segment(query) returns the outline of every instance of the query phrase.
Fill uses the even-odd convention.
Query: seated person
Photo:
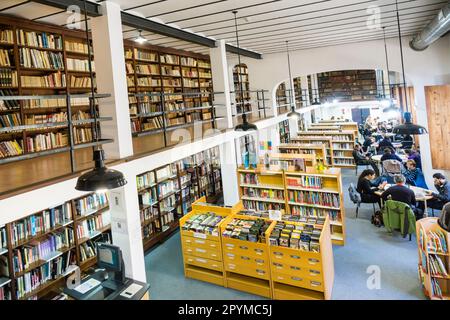
[[[396,160],[402,163],[402,159],[397,155],[393,151],[391,148],[385,148],[384,151],[383,155],[381,158],[381,162],[385,161],[386,160]]]
[[[385,135],[383,135],[383,139],[379,142],[379,145],[378,150],[385,150],[385,148],[391,148],[392,150],[396,150],[395,149],[390,139]]]
[[[443,206],[448,202],[450,202],[450,184],[446,181],[446,177],[441,173],[435,173],[433,176],[435,188],[439,191],[437,193],[430,191],[428,193],[429,195],[433,195],[433,199],[427,201],[428,207],[438,210],[442,210]]]
[[[418,168],[416,166],[416,162],[413,160],[407,160],[406,165],[407,169],[403,171],[403,173],[406,179],[406,183],[415,186],[426,189],[428,189],[422,171]]]
[[[371,169],[365,169],[361,174],[358,179],[357,187],[356,189],[361,196],[361,201],[364,203],[377,203],[381,209],[381,197],[374,193],[380,188],[376,187],[372,187],[371,180],[375,179],[375,171]],[[378,186],[381,187],[382,185]]]
[[[406,149],[405,152],[408,156],[409,161],[410,160],[414,160],[417,168],[422,169],[421,162],[421,158],[419,153],[414,149]]]
[[[368,150],[375,141],[375,138],[371,136],[369,136],[365,138],[364,142],[362,147],[364,152],[368,152]]]
[[[410,206],[415,214],[416,220],[423,218],[423,210],[416,208],[416,200],[414,192],[404,185],[406,180],[404,176],[400,174],[401,175],[395,175],[394,179],[395,185],[389,188],[382,194],[382,198],[384,202],[388,200],[392,200],[402,202]]]
[[[357,143],[355,146],[352,154],[354,159],[357,164],[364,165],[370,165],[373,169],[377,176],[381,175],[380,174],[378,166],[375,161],[371,160],[370,157],[365,154],[362,150],[361,146]]]
[[[402,143],[402,148],[409,148],[411,147],[413,143],[413,139],[411,135],[407,135],[403,136],[401,141]]]

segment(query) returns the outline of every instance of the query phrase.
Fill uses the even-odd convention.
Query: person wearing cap
[[[432,195],[433,199],[427,201],[428,207],[438,210],[442,210],[443,206],[448,202],[450,202],[450,185],[446,179],[446,177],[441,173],[435,173],[433,176],[435,188],[437,189],[438,193],[430,191],[427,192],[427,194]]]

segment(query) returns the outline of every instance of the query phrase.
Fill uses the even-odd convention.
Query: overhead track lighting
[[[243,111],[242,117],[243,123],[239,124],[235,127],[235,131],[248,131],[257,130],[257,126],[248,122],[247,115],[244,108],[243,107],[244,113]],[[241,66],[241,59],[240,52],[239,37],[238,32],[237,15],[238,11],[235,10],[231,12],[234,14],[235,28],[236,39],[237,45],[238,65],[239,70],[240,71]],[[238,73],[238,80],[240,92],[241,102],[244,106],[243,82],[242,79],[242,75],[239,71]]]
[[[77,181],[75,189],[80,191],[97,192],[102,192],[110,189],[114,189],[128,184],[123,174],[119,171],[107,168],[104,163],[105,158],[104,155],[104,150],[98,145],[93,148],[93,159],[95,163],[94,169],[80,176]],[[86,5],[86,0],[84,0],[84,9],[86,38],[88,51],[88,62],[91,84],[90,110],[94,117],[94,137],[97,143],[99,138],[97,115],[94,103],[95,99],[94,78],[92,67],[90,43]]]

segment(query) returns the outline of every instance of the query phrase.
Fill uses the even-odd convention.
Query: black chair
[[[365,166],[367,170],[368,166],[368,165],[365,161],[363,164],[363,161],[358,159],[354,156],[353,156],[355,164],[355,175],[358,175],[358,166]]]
[[[354,217],[358,218],[359,210],[361,203],[363,203],[361,199],[361,195],[357,192],[356,188],[355,188],[353,183],[350,183],[350,185],[348,189],[349,193],[350,199],[356,206],[356,216]],[[376,210],[375,207],[375,203],[373,203],[373,207],[374,215]]]
[[[402,148],[405,149],[411,149],[413,145],[413,141],[402,141],[401,144],[402,144]]]

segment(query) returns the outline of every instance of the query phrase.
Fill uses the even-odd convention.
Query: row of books
[[[4,287],[0,287],[0,301],[12,300],[11,299],[11,292],[9,287],[7,286],[2,286]]]
[[[148,207],[144,209],[141,209],[140,211],[140,215],[141,223],[143,223],[146,221],[157,218],[159,214],[159,212],[157,208],[155,207]]]
[[[71,248],[74,244],[74,237],[72,228],[65,228],[64,230],[53,233],[44,240],[34,242],[33,240],[28,244],[14,250],[13,255],[13,269],[15,273],[18,273],[28,269],[34,264],[40,261],[46,261],[56,254],[58,250],[65,248]]]
[[[164,232],[164,227],[167,227],[174,222],[175,218],[175,214],[171,211],[163,215],[161,215],[161,222],[163,226],[163,230]]]
[[[110,212],[106,211],[99,215],[94,216],[82,221],[81,223],[77,225],[77,235],[78,239],[89,238],[96,234],[95,233],[111,224]]]
[[[163,127],[163,118],[160,116],[156,116],[158,117],[148,118],[144,121],[146,122],[141,122],[139,127],[138,131],[144,131],[156,129],[159,129]]]
[[[66,51],[71,52],[81,53],[84,54],[88,54],[88,48],[86,43],[78,42],[74,41],[70,41],[66,40],[65,43],[65,47]]]
[[[7,237],[6,228],[4,227],[0,227],[0,251],[3,248],[7,248]]]
[[[352,151],[354,146],[352,145],[354,144],[346,143],[333,143],[333,149],[347,149],[351,151]]]
[[[323,181],[322,177],[314,176],[303,176],[299,177],[295,177],[297,178],[292,177],[288,177],[286,180],[288,186],[299,187],[307,188],[320,189],[323,187]]]
[[[17,71],[8,69],[1,69],[0,67],[0,87],[16,87],[18,86],[17,77]]]
[[[288,197],[289,201],[301,204],[318,205],[330,207],[339,208],[340,206],[340,199],[339,195],[330,193],[315,192],[311,191],[288,191]]]
[[[186,87],[195,88],[199,86],[199,82],[198,80],[186,79],[183,78],[183,86]]]
[[[63,276],[70,264],[73,259],[73,255],[71,251],[68,251],[67,253],[31,271],[16,279],[16,295],[18,299],[22,298],[31,293],[39,287],[50,281]]]
[[[69,86],[72,88],[90,88],[91,86],[91,78],[87,76],[79,77],[71,75],[70,77],[69,75]],[[95,77],[94,80],[94,86],[96,86],[95,81]]]
[[[186,69],[182,69],[182,76],[185,77],[198,78],[198,72],[195,70]]]
[[[145,192],[138,195],[139,203],[140,205],[145,206],[153,205],[157,200],[157,196],[156,187],[154,187]]]
[[[290,211],[292,216],[311,217],[324,217],[327,215],[329,216],[331,221],[341,221],[341,216],[340,211],[327,209],[310,207],[298,206],[291,206],[291,207]]]
[[[64,97],[62,98],[53,99],[27,100],[23,101],[23,105],[24,109],[50,108],[61,107],[66,107],[66,98]],[[85,106],[89,105],[89,98],[87,97],[74,97],[76,98],[71,98],[71,106]]]
[[[22,154],[23,154],[23,140],[19,139],[18,140],[2,141],[0,141],[0,158],[5,158],[14,156],[18,156]]]
[[[210,81],[200,81],[200,88],[207,88],[212,87],[212,82]]]
[[[243,200],[243,204],[244,208],[251,210],[261,211],[276,210],[280,210],[284,211],[285,206],[281,203],[263,202],[251,200]]]
[[[106,193],[94,193],[80,199],[75,200],[75,206],[77,215],[84,216],[92,213],[100,209],[102,209],[108,206],[108,198]]]
[[[149,95],[144,96],[140,96],[138,99],[136,96],[132,95],[130,96],[129,97],[129,104],[146,103],[156,102],[160,102],[160,97],[157,95],[153,95],[149,96]]]
[[[270,199],[279,200],[284,200],[284,191],[280,190],[268,189],[257,188],[253,188],[243,187],[242,190],[244,196],[251,197],[256,197],[263,198],[267,200],[272,200]]]
[[[142,228],[142,237],[144,240],[153,238],[158,232],[159,229],[161,228],[159,220],[157,219],[152,223],[147,225]]]
[[[180,117],[171,118],[167,119],[167,124],[169,127],[172,126],[181,125],[186,123],[184,116],[180,116]]]
[[[202,120],[201,115],[200,113],[188,113],[190,114],[186,114],[186,121],[187,123],[191,123],[195,121],[199,121]],[[207,120],[211,118],[210,115],[211,114],[203,113],[204,117],[204,120]],[[209,118],[208,116],[209,114]]]
[[[197,65],[197,59],[189,57],[181,57],[181,65],[183,66],[192,67],[196,67]]]
[[[137,85],[140,86],[152,86],[157,87],[161,86],[161,80],[148,77],[139,77],[141,78],[137,78]]]
[[[61,88],[66,87],[66,79],[64,74],[57,72],[58,73],[53,73],[46,76],[21,76],[21,81],[22,87],[29,87],[52,88]]]
[[[67,133],[57,132],[55,133],[53,132],[43,134],[39,134],[33,137],[27,137],[26,140],[27,152],[38,152],[58,148],[64,147],[69,144],[68,137]]]
[[[87,143],[93,141],[93,132],[91,128],[74,128],[73,135],[74,143],[77,144]]]
[[[138,74],[159,75],[160,73],[159,66],[157,65],[152,64],[148,65],[137,64],[135,68],[135,72]],[[134,73],[134,71],[131,64],[130,68],[131,66],[131,70],[127,64],[127,72],[130,73]]]
[[[163,79],[163,86],[172,87],[181,87],[181,79]],[[168,99],[174,99],[173,96],[169,96]]]
[[[168,54],[160,54],[160,61],[161,63],[174,64],[180,64],[179,56],[172,55]]]
[[[0,110],[5,111],[13,111],[19,109],[20,109],[20,104],[18,100],[0,100]],[[0,96],[11,96],[16,95],[15,91],[10,89],[2,89],[0,88]],[[0,72],[0,87],[1,87],[2,80],[1,75],[1,70]]]
[[[22,45],[36,47],[52,49],[58,49],[62,50],[63,46],[62,37],[59,35],[49,34],[45,32],[41,32],[27,31],[21,29],[17,31],[17,41],[19,45]]]
[[[198,66],[199,68],[203,68],[206,69],[211,68],[211,64],[208,62],[200,60],[198,60]]]
[[[80,59],[68,58],[66,59],[67,69],[70,71],[76,71],[89,72],[89,61],[86,59]],[[95,65],[94,61],[91,61],[92,70],[94,73],[95,69]]]
[[[354,160],[352,159],[334,159],[334,164],[337,165],[343,165],[347,166],[354,165]]]
[[[161,73],[162,75],[173,76],[177,76],[177,77],[181,76],[179,68],[175,68],[167,66],[161,66]]]
[[[259,184],[258,175],[251,173],[240,173],[240,180],[241,184],[250,184],[257,185]]]
[[[134,51],[134,55],[135,59],[140,60],[154,62],[158,62],[158,54],[153,52],[141,51],[135,48]],[[130,56],[130,52],[129,51],[126,53],[126,57],[128,58],[132,58],[132,56]]]
[[[353,141],[353,136],[351,135],[332,135],[332,140],[335,141]]]
[[[67,113],[65,112],[61,112],[57,113],[43,114],[30,115],[26,115],[25,120],[25,124],[27,125],[40,124],[51,123],[62,122],[66,122],[67,120]]]
[[[432,276],[439,277],[448,277],[448,272],[447,268],[445,264],[446,263],[445,258],[443,261],[440,256],[436,255],[430,255],[429,258],[429,262],[431,273]]]
[[[10,66],[15,65],[14,58],[14,54],[12,50],[10,49],[0,49],[0,66],[2,67],[6,67]]]
[[[21,118],[19,113],[10,113],[12,114],[0,115],[0,127],[7,127],[20,126],[21,124]]]
[[[202,72],[202,70],[199,74],[200,77],[203,78],[211,78],[212,76],[211,72]]]
[[[0,30],[0,43],[14,44],[14,37],[13,30],[9,29],[2,29],[4,30]]]
[[[154,184],[155,184],[155,172],[154,174],[153,170],[142,175],[140,175],[136,177],[137,185],[138,190],[151,186]]]
[[[138,106],[137,110],[142,114],[147,114],[152,113],[161,112],[161,106],[156,104],[140,103]]]
[[[160,198],[161,198],[172,192],[173,192],[177,189],[173,180],[167,180],[158,184],[158,193]]]
[[[19,52],[19,56],[20,66],[28,68],[51,69],[60,70],[64,69],[64,62],[63,58],[62,53],[58,52],[43,51],[36,49],[20,48]]]
[[[427,234],[428,239],[428,243],[427,246],[429,251],[433,252],[444,253],[448,253],[447,237],[446,233],[441,230],[437,230],[435,231],[429,231]]]

